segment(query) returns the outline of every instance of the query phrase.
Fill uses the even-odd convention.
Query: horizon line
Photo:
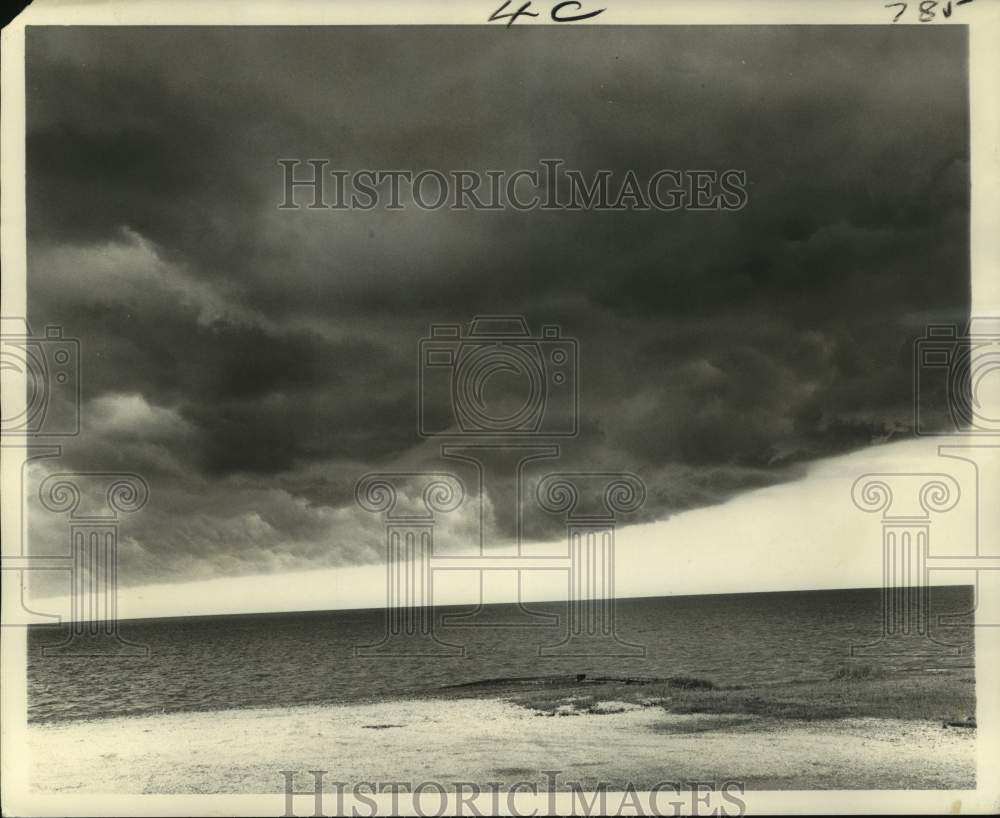
[[[115,619],[82,619],[62,618],[57,622],[47,622],[29,623],[23,627],[30,629],[56,628],[81,623],[132,622],[147,622],[167,620],[183,620],[234,617],[330,613],[339,612],[361,612],[389,610],[387,606],[378,606],[331,608],[313,608],[282,610],[261,610],[253,611],[134,617],[119,617]],[[853,586],[837,588],[781,589],[728,592],[682,594],[652,594],[621,597],[589,597],[587,601],[609,601],[619,602],[650,599],[685,598],[728,596],[749,596],[775,594],[834,593],[853,591],[886,591],[885,586]],[[458,603],[424,606],[399,606],[393,610],[432,609],[457,609],[479,607],[498,607],[502,606],[568,604],[571,600],[563,598],[559,599],[533,600],[529,604],[517,601],[483,603]],[[932,585],[924,586],[927,590],[951,588],[976,588],[973,583]],[[912,589],[920,586],[902,585],[892,586],[891,590],[903,588]],[[5,623],[2,627],[18,627]]]

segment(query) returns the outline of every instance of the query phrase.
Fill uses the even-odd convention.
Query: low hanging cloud
[[[964,322],[969,306],[966,34],[961,28],[649,27],[493,31],[463,28],[58,28],[32,28],[27,35],[29,315],[33,327],[59,323],[82,344],[83,429],[57,463],[39,462],[36,480],[52,469],[141,473],[151,486],[151,503],[122,526],[123,582],[167,581],[373,562],[383,558],[383,523],[355,504],[354,483],[368,471],[452,470],[466,482],[470,502],[443,522],[441,548],[476,547],[481,522],[491,543],[511,539],[517,486],[501,475],[487,485],[481,521],[476,477],[417,434],[417,349],[434,322],[468,323],[477,314],[523,314],[534,332],[551,323],[579,342],[579,432],[544,469],[634,471],[647,484],[647,502],[630,520],[649,521],[797,476],[806,461],[908,434],[912,421],[912,343],[929,321]],[[529,169],[554,156],[588,175],[601,168],[645,177],[661,168],[746,170],[748,203],[741,212],[516,212],[280,210],[282,157],[324,157],[341,169]],[[52,552],[65,543],[65,522],[33,513],[32,547]],[[537,538],[559,538],[561,522],[541,515],[527,521]]]

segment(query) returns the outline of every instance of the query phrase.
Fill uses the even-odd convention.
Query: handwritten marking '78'
[[[944,2],[937,0],[922,0],[918,3],[898,2],[885,4],[884,8],[895,8],[899,9],[891,21],[896,24],[907,12],[912,5],[917,15],[918,22],[932,22],[938,15],[939,8],[942,17],[946,19],[951,17],[954,8],[971,3],[974,0],[959,0]]]

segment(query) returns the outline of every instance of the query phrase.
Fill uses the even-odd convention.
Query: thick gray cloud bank
[[[434,322],[467,322],[478,313],[524,314],[535,331],[550,322],[580,342],[580,436],[566,445],[561,467],[634,471],[648,483],[648,501],[635,519],[656,519],[794,476],[798,463],[909,433],[912,422],[912,342],[930,321],[963,321],[969,306],[967,36],[961,27],[452,28],[33,28],[27,33],[29,308],[33,328],[58,322],[83,345],[83,433],[51,468],[139,471],[152,485],[152,503],[124,530],[123,577],[131,583],[369,562],[381,558],[381,524],[354,506],[353,483],[365,471],[441,467],[436,443],[417,436],[417,344]],[[588,174],[600,168],[646,178],[660,168],[745,170],[749,203],[739,212],[281,211],[281,158],[325,158],[342,169],[530,169],[553,156]],[[500,537],[510,533],[511,484],[492,485],[484,524]],[[37,514],[33,521],[39,548],[63,549],[66,523]],[[478,520],[459,512],[441,542],[460,546],[476,536]],[[535,535],[558,537],[557,520],[538,520]]]

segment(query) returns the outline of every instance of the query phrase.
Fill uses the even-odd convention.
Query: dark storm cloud
[[[580,340],[581,436],[565,446],[563,465],[638,471],[650,487],[640,519],[653,519],[795,475],[795,463],[905,433],[911,417],[911,343],[929,320],[961,320],[968,309],[968,142],[965,31],[951,28],[581,28],[535,29],[65,28],[30,28],[27,63],[29,304],[33,324],[60,323],[84,345],[85,434],[65,454],[72,467],[143,470],[162,498],[127,565],[134,580],[369,560],[378,554],[378,533],[353,512],[353,482],[366,470],[440,466],[436,445],[416,436],[416,344],[434,321],[466,322],[479,313],[520,313]],[[573,168],[648,175],[661,168],[745,169],[750,201],[740,213],[281,211],[280,158],[326,158],[343,169],[529,169],[554,156]],[[491,488],[497,522],[514,489],[502,482]]]

